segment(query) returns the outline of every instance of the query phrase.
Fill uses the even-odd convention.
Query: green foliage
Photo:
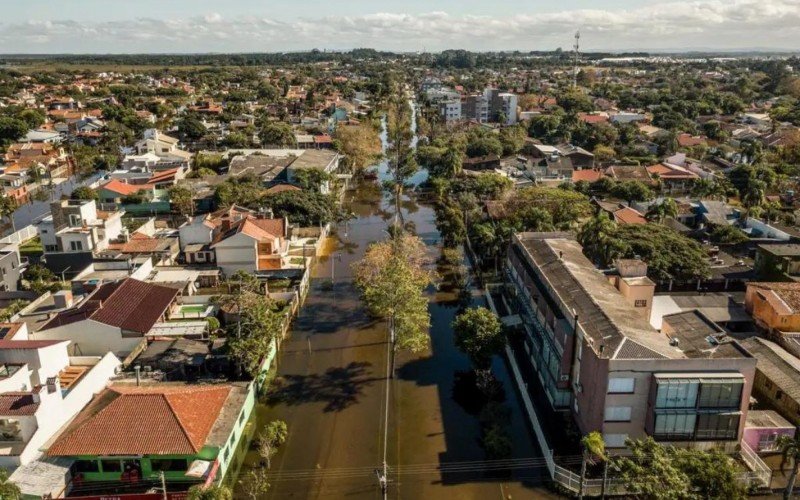
[[[325,195],[315,191],[307,191],[284,191],[266,196],[261,198],[261,203],[264,207],[272,209],[275,217],[288,217],[292,223],[302,227],[307,227],[323,225],[332,222],[343,220],[345,216],[339,208],[334,198],[330,195]]]
[[[456,346],[466,354],[475,367],[486,370],[490,365],[492,356],[500,353],[506,342],[501,323],[495,314],[485,307],[469,308],[456,317],[452,324]]]
[[[13,301],[7,306],[4,309],[0,310],[0,322],[8,322],[16,314],[27,306],[30,302],[22,299],[18,299]]]
[[[516,192],[507,205],[507,210],[515,224],[521,230],[526,230],[537,226],[543,230],[552,226],[558,229],[568,229],[581,219],[590,215],[592,210],[588,197],[580,193],[547,187],[532,187],[522,189]]]
[[[297,143],[293,129],[288,123],[280,122],[268,122],[258,131],[258,136],[261,142],[261,147],[295,147]]]
[[[199,484],[191,487],[187,493],[187,500],[233,500],[233,495],[229,488],[219,485],[213,485],[206,486]]]
[[[710,233],[710,238],[713,243],[718,244],[738,244],[743,243],[749,240],[749,238],[742,230],[730,225],[715,225]]]
[[[294,175],[294,179],[296,184],[305,190],[309,190],[320,191],[322,184],[331,180],[331,175],[321,170],[313,169],[305,169],[297,171]]]
[[[500,156],[503,154],[503,145],[498,137],[492,136],[488,135],[476,136],[471,137],[467,144],[466,151],[467,156],[471,158],[493,155]]]
[[[652,189],[641,181],[621,181],[613,184],[610,191],[611,195],[617,198],[628,201],[630,203],[637,201],[647,201],[653,198],[654,196]]]
[[[194,211],[194,206],[193,193],[188,187],[176,185],[169,188],[168,193],[170,201],[175,210],[182,215],[192,215]]]
[[[709,266],[703,248],[695,241],[666,226],[655,224],[629,224],[617,228],[616,235],[625,247],[625,256],[630,258],[639,255],[648,265],[648,274],[656,280],[681,279],[695,279],[707,277],[709,273]]]
[[[20,139],[29,131],[30,127],[25,121],[18,119],[5,116],[0,116],[0,147],[3,147]]]
[[[214,200],[218,206],[228,207],[234,204],[253,208],[257,208],[260,203],[264,189],[259,179],[251,176],[243,176],[238,178],[228,179],[224,182],[216,186],[214,194]]]
[[[71,199],[76,200],[97,200],[99,197],[98,193],[94,190],[86,186],[78,186],[71,194]]]
[[[680,449],[670,446],[662,446],[649,437],[643,440],[628,441],[627,445],[631,455],[612,458],[611,470],[619,471],[619,475],[627,489],[636,492],[636,497],[659,500],[676,499],[721,499],[742,500],[747,497],[746,490],[736,477],[742,470],[732,459],[719,450],[709,451],[688,448]]]
[[[188,114],[178,121],[178,131],[180,135],[191,140],[198,140],[203,138],[206,134],[207,130],[200,118],[193,114]]]
[[[608,267],[616,259],[626,252],[627,247],[617,236],[617,225],[609,216],[605,211],[599,211],[596,216],[588,220],[581,228],[577,236],[577,240],[582,246],[584,254],[593,262],[603,268]]]
[[[8,472],[4,469],[0,467],[0,499],[7,500],[22,500],[22,494],[19,487],[8,479]]]

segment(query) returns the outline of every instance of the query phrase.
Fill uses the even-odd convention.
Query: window
[[[775,395],[775,399],[778,400],[780,400],[782,397],[782,392],[781,390],[777,390]]]
[[[188,470],[187,461],[184,459],[174,458],[176,459],[150,459],[152,471],[169,471],[182,472]]]
[[[629,422],[631,419],[631,407],[606,407],[604,420],[607,422]]]
[[[100,471],[98,462],[94,460],[77,460],[74,466],[76,472],[83,473],[95,473]]]
[[[610,378],[608,386],[608,393],[634,393],[634,388],[635,382],[633,378]]]
[[[78,251],[83,250],[83,247],[82,242],[78,241],[71,241],[70,244],[70,249],[73,251]]]
[[[603,434],[604,443],[607,448],[620,448],[625,447],[625,442],[628,438],[628,434]]]
[[[9,442],[13,442],[22,441],[21,434],[21,429],[19,420],[13,419],[0,419],[0,441]]]
[[[699,380],[681,379],[667,379],[663,380],[659,380],[656,397],[656,408],[696,408],[698,389],[700,384]]]
[[[240,425],[242,423],[243,423],[245,415],[245,413],[243,409],[242,412],[241,412],[238,420]]]
[[[657,414],[655,418],[654,431],[654,437],[657,439],[677,440],[682,439],[690,439],[694,434],[695,426],[697,415],[692,413],[675,413],[673,414]]]
[[[122,472],[122,468],[120,460],[101,460],[102,471],[105,473],[113,473]]]
[[[635,300],[635,304],[634,302],[635,307],[647,307],[647,300],[643,299],[638,299],[640,300]]]
[[[45,251],[50,252],[57,252],[58,250],[58,246],[56,245],[45,245]]]
[[[77,227],[82,225],[81,219],[80,215],[73,214],[69,214],[69,222],[71,227]]]
[[[729,380],[717,382],[710,382],[704,381],[701,388],[698,407],[702,408],[740,408],[743,380]]]
[[[702,414],[698,416],[697,439],[733,439],[737,438],[740,416],[738,413],[722,413],[718,414]]]

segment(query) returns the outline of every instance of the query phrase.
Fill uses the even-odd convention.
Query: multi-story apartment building
[[[652,282],[645,277],[646,267],[627,262],[615,276],[602,273],[583,255],[581,246],[567,233],[521,233],[514,236],[506,265],[507,286],[506,301],[513,314],[518,314],[524,331],[523,340],[514,345],[516,358],[530,365],[554,410],[570,412],[582,433],[601,431],[609,448],[622,448],[626,440],[651,436],[657,440],[681,446],[722,446],[731,451],[741,440],[755,371],[756,359],[698,313],[677,315],[660,331],[654,329],[646,318],[652,298]]]
[[[489,102],[485,95],[480,94],[466,96],[462,104],[462,118],[468,120],[474,120],[480,123],[484,123],[488,122],[490,117],[489,112]]]
[[[459,99],[455,99],[444,101],[439,104],[440,113],[446,123],[456,122],[462,119],[462,104],[460,98]]]
[[[502,122],[505,125],[514,125],[517,121],[517,112],[518,98],[514,93],[501,92],[497,89],[487,88],[483,94],[489,104],[489,120]]]

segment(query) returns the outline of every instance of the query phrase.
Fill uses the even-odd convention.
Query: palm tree
[[[621,241],[615,237],[617,228],[616,223],[612,221],[606,212],[600,211],[597,215],[585,223],[578,234],[578,242],[583,246],[584,252],[591,259],[603,267],[607,266],[616,258],[624,252],[624,247]]]
[[[752,178],[749,181],[742,196],[742,201],[746,208],[750,208],[762,205],[765,199],[766,191],[766,183],[759,179]]]
[[[660,223],[661,222],[668,217],[677,217],[678,211],[678,206],[674,199],[670,198],[665,198],[659,203],[655,203],[650,206],[646,214],[646,218],[649,220],[653,220]]]
[[[597,431],[592,431],[586,435],[581,439],[581,443],[583,450],[581,473],[581,482],[579,492],[579,498],[583,498],[583,487],[585,479],[587,466],[588,462],[596,460],[606,461],[605,448],[605,443],[602,434]]]
[[[780,467],[782,471],[785,465],[791,460],[793,464],[792,471],[783,495],[784,499],[788,499],[792,496],[795,483],[800,467],[800,428],[798,428],[793,437],[784,435],[777,438],[776,445],[781,450],[782,456],[782,461]]]

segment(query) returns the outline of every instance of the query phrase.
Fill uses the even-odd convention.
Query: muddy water
[[[331,247],[313,268],[312,290],[278,358],[278,375],[265,402],[257,407],[256,427],[278,418],[289,423],[289,439],[272,462],[270,489],[264,498],[336,498],[373,499],[381,496],[374,470],[380,468],[384,453],[384,413],[386,392],[387,326],[367,316],[351,279],[350,264],[360,259],[369,243],[387,238],[386,229],[394,217],[392,201],[381,192],[378,182],[363,181],[347,194],[346,203],[356,218],[339,226]],[[478,421],[451,397],[455,373],[469,368],[467,359],[454,348],[450,323],[455,315],[461,289],[451,269],[438,269],[445,280],[438,288],[429,290],[432,327],[430,349],[420,354],[399,353],[396,377],[390,384],[387,462],[390,468],[389,498],[540,498],[549,495],[537,485],[545,469],[535,467],[515,470],[512,475],[499,478],[480,470],[478,462],[459,472],[440,473],[436,468],[444,464],[484,461]],[[508,404],[513,411],[514,458],[541,457],[524,423],[504,364],[499,358],[493,369],[505,384]],[[432,256],[438,256],[439,235],[431,206],[406,198],[402,204],[403,218],[429,246]],[[249,451],[240,478],[260,461],[255,451]],[[386,163],[377,166],[380,180],[388,177]],[[416,182],[425,179],[426,171],[415,176]],[[245,493],[242,483],[237,490],[237,498]],[[397,473],[398,464],[409,473]],[[482,300],[473,292],[473,302]]]

